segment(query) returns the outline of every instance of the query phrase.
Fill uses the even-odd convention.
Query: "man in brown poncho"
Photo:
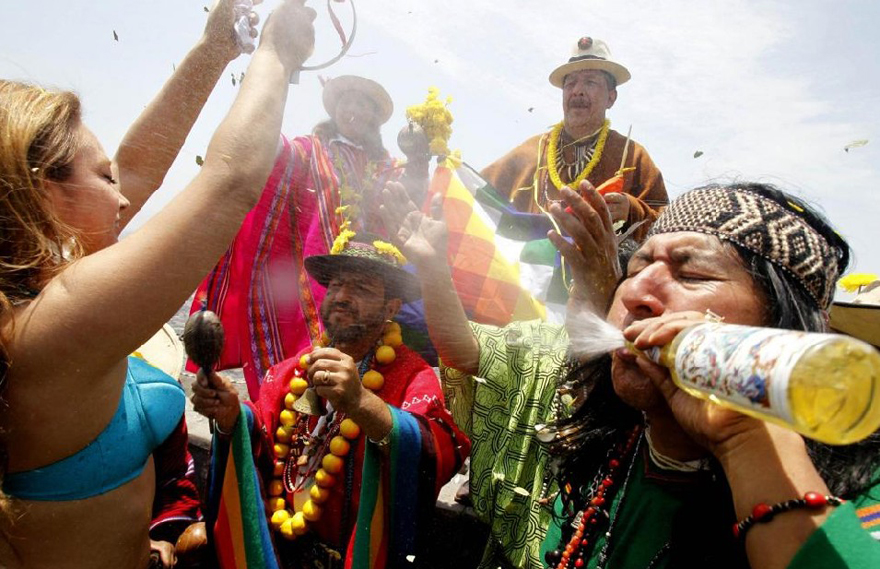
[[[564,184],[575,188],[583,178],[598,188],[605,182],[613,186],[605,196],[615,222],[625,220],[624,230],[643,220],[648,220],[635,231],[636,240],[643,236],[661,208],[669,202],[661,174],[643,147],[610,128],[605,115],[617,99],[617,86],[630,80],[630,73],[624,66],[614,61],[606,44],[601,40],[584,37],[577,41],[572,58],[552,71],[549,79],[552,85],[562,88],[564,119],[550,131],[530,138],[482,171],[482,176],[521,211],[536,212],[546,209],[549,202],[559,199],[559,190]]]

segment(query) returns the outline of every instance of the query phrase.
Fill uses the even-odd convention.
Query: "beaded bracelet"
[[[838,506],[845,501],[840,498],[831,495],[825,496],[815,492],[808,492],[800,499],[792,499],[775,504],[771,506],[763,502],[755,505],[750,516],[733,525],[733,532],[735,537],[744,537],[747,531],[756,523],[766,523],[772,520],[777,514],[795,509],[805,508],[812,509],[818,509],[828,506]]]

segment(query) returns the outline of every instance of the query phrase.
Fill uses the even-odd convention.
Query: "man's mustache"
[[[344,312],[350,314],[355,315],[355,311],[351,305],[347,303],[334,303],[328,306],[330,312],[337,311]]]

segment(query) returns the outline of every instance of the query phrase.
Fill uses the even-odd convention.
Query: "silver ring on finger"
[[[707,308],[705,312],[704,319],[709,322],[716,323],[721,323],[724,321],[724,317],[719,315],[711,310],[712,309]]]

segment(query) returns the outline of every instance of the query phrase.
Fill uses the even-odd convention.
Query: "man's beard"
[[[378,310],[374,314],[362,315],[348,307],[342,306],[336,304],[322,307],[321,315],[325,330],[332,344],[349,343],[362,340],[366,335],[375,335],[377,340],[381,333],[383,324],[385,320],[383,310]],[[346,311],[355,322],[351,324],[344,324],[329,321],[332,309],[338,309]]]
[[[358,323],[359,324],[346,325],[332,324],[325,322],[325,328],[332,344],[336,344],[341,343],[345,344],[358,340],[363,337],[368,329],[366,325]]]

